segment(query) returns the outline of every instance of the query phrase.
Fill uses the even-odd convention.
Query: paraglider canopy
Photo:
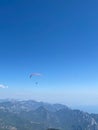
[[[31,73],[29,77],[32,78],[32,76],[42,76],[42,74],[40,73],[32,73],[32,75]]]
[[[35,85],[38,85],[38,79],[32,77],[36,77],[37,76],[38,77],[43,75],[40,73],[33,73],[29,75],[30,80],[31,78],[36,79],[35,81]]]

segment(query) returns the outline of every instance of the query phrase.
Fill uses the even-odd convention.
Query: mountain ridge
[[[45,130],[49,128],[53,128],[63,130],[98,130],[98,115],[94,114],[89,114],[89,113],[78,110],[73,110],[65,105],[59,104],[51,104],[42,102],[38,102],[33,100],[5,100],[1,101],[0,102],[0,124],[3,124],[1,125],[0,126],[0,130],[34,130]]]

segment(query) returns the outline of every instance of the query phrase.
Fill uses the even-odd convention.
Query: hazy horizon
[[[74,110],[78,110],[92,114],[93,113],[94,114],[98,114],[98,105],[77,105],[79,104],[75,105],[69,104],[71,105],[64,103],[58,102],[44,101],[30,98],[11,98],[7,97],[9,98],[0,98],[0,100],[4,102],[7,101],[15,101],[13,100],[22,101],[30,101],[28,100],[32,101],[39,102],[47,103],[52,105],[53,104],[59,104],[67,106],[68,108]]]

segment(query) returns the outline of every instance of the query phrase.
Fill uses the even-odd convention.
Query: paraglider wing
[[[32,73],[32,75],[31,73],[29,77],[31,78],[33,76],[41,76],[41,73]]]

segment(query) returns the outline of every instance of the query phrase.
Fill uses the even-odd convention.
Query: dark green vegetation
[[[1,99],[0,106],[0,130],[98,130],[98,115],[93,114],[89,114],[78,110],[72,110],[69,108],[63,105],[58,104],[54,104],[52,105],[47,103],[32,101],[31,100],[27,101],[8,100],[2,101]]]

